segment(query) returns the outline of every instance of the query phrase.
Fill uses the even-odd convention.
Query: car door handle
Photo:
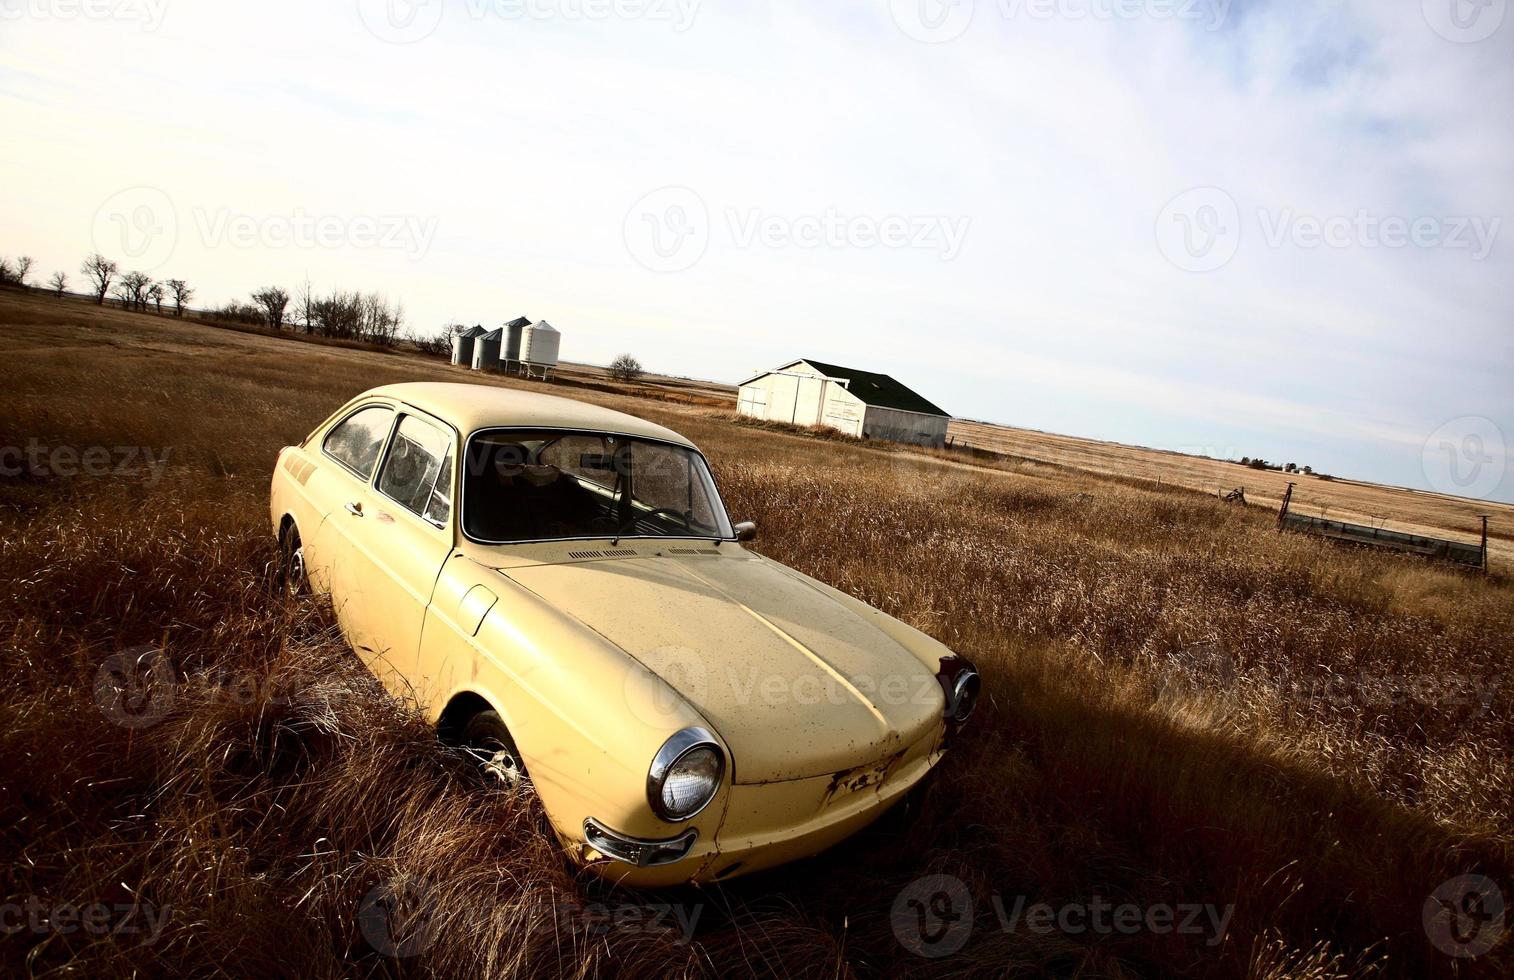
[[[350,502],[345,505],[346,511],[353,516],[362,517],[364,516],[362,509],[361,503],[355,502]]]

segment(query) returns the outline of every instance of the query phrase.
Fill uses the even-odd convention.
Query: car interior
[[[463,528],[475,541],[510,542],[599,537],[679,536],[728,537],[712,510],[710,496],[694,467],[695,453],[638,439],[594,433],[534,433],[504,430],[476,434],[469,443],[463,477]]]

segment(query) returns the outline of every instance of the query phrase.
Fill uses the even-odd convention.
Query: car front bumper
[[[698,837],[685,858],[661,865],[638,866],[608,856],[585,843],[580,852],[587,867],[608,880],[641,888],[726,880],[820,853],[866,827],[922,780],[943,757],[941,729],[888,759],[842,773],[759,784],[736,784],[730,787],[718,831],[708,837]],[[645,841],[650,847],[664,842]]]

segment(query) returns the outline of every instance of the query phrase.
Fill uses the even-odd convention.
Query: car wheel
[[[283,588],[288,596],[300,596],[308,591],[308,581],[302,542],[298,530],[292,526],[284,537],[281,576]]]
[[[486,780],[498,787],[513,790],[527,784],[529,778],[519,752],[502,718],[496,711],[487,710],[474,715],[464,728],[462,741],[464,746],[477,762]]]

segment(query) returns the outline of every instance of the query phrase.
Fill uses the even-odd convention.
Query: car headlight
[[[681,730],[666,741],[655,756],[648,773],[647,792],[648,801],[654,812],[663,819],[675,822],[691,819],[706,807],[720,788],[725,762],[723,751],[711,733],[703,728],[693,727]]]
[[[954,703],[952,707],[952,720],[959,725],[963,724],[971,717],[981,690],[981,680],[976,670],[966,669],[958,674],[953,683]]]

